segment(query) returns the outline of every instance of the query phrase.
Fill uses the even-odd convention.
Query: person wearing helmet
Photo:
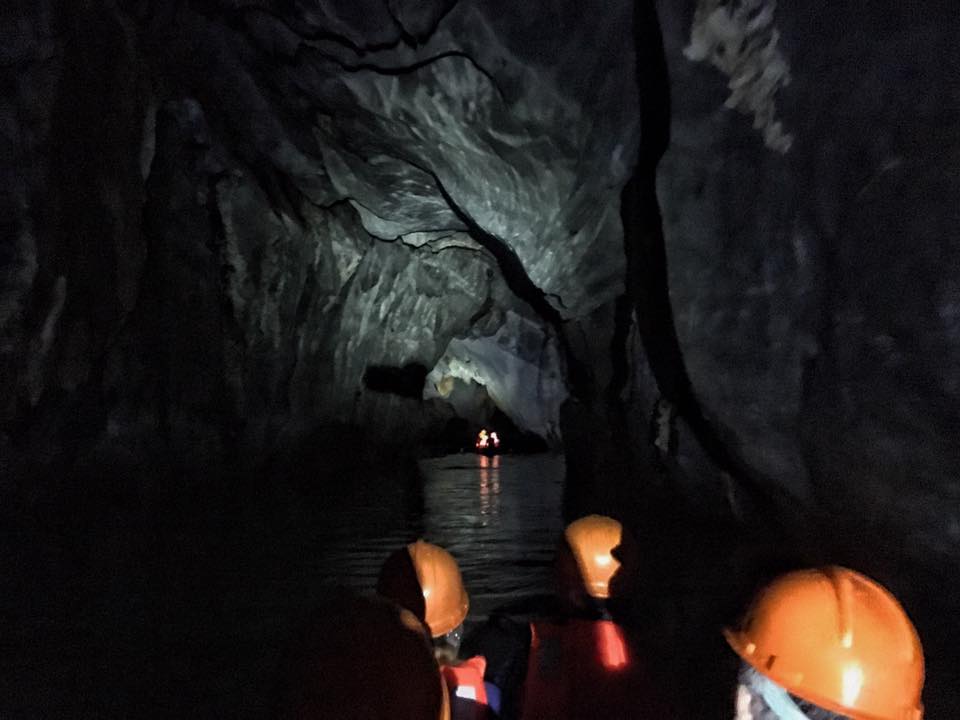
[[[502,690],[502,717],[529,720],[559,720],[597,717],[607,719],[672,716],[664,708],[631,633],[615,619],[622,604],[630,600],[639,568],[639,553],[635,541],[621,523],[607,516],[591,515],[571,523],[559,538],[554,563],[556,592],[553,596],[528,598],[497,610],[483,627],[465,639],[466,648],[482,650],[489,660],[487,679]],[[637,700],[644,702],[644,714],[637,713]]]
[[[381,598],[366,598],[344,590],[336,590],[322,603],[313,617],[299,630],[281,662],[273,716],[279,720],[408,720],[450,720],[449,704],[425,627],[411,612]],[[377,647],[377,653],[369,653],[369,647]]]
[[[378,594],[395,602],[416,615],[428,628],[433,640],[434,653],[450,697],[451,716],[455,720],[479,720],[492,717],[498,707],[496,689],[484,683],[486,660],[481,654],[462,661],[458,658],[463,632],[463,624],[469,609],[469,601],[456,560],[444,548],[419,540],[392,553],[381,568],[377,585]]]
[[[724,631],[727,641],[741,661],[736,697],[736,720],[921,720],[923,713],[921,698],[924,676],[923,651],[916,630],[897,600],[878,583],[850,569],[835,566],[787,573],[761,591],[746,614],[739,629]]]
[[[567,526],[558,544],[555,562],[559,615],[533,620],[527,668],[521,695],[519,717],[525,720],[601,717],[610,719],[637,718],[637,701],[644,703],[642,716],[663,717],[667,715],[650,678],[636,643],[627,630],[614,619],[617,603],[630,599],[639,569],[639,550],[631,535],[618,520],[602,515],[590,515],[579,519]]]

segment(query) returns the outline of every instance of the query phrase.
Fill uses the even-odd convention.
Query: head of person
[[[619,521],[603,515],[588,515],[569,524],[564,531],[558,544],[555,561],[556,580],[558,595],[565,610],[573,612],[602,611],[608,608],[609,604],[629,597],[633,591],[639,566],[639,552],[635,540]]]
[[[279,720],[325,720],[329,718],[344,720],[449,720],[449,704],[425,627],[412,613],[384,599],[364,597],[345,590],[334,592],[322,602],[312,618],[300,628],[281,663],[277,689],[275,717]]]
[[[924,677],[924,658],[918,634],[898,601],[878,583],[850,569],[835,566],[798,571],[783,575],[761,591],[746,614],[740,628],[724,632],[729,644],[742,660],[736,696],[736,720],[922,720],[921,694]]]
[[[382,566],[377,583],[378,594],[409,610],[425,624],[430,632],[438,659],[444,662],[453,662],[457,656],[463,632],[463,623],[469,611],[469,601],[457,562],[449,552],[436,545],[419,540],[399,549],[390,555]]]

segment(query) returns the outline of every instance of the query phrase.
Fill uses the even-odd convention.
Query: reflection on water
[[[381,562],[396,548],[419,537],[447,548],[458,559],[471,601],[470,620],[480,620],[497,605],[526,594],[544,592],[550,588],[550,567],[555,543],[562,528],[560,513],[564,466],[562,457],[548,454],[529,456],[463,454],[421,461],[422,481],[413,487],[368,488],[351,495],[349,501],[327,508],[318,522],[319,565],[325,583],[345,584],[362,591],[372,591]]]
[[[483,617],[499,604],[526,594],[548,591],[550,584],[550,567],[556,541],[562,529],[561,511],[563,467],[562,457],[552,455],[512,456],[461,455],[423,461],[425,511],[424,516],[424,534],[426,539],[446,547],[458,559],[471,600],[471,619]]]
[[[500,455],[491,456],[481,455],[479,459],[480,499],[480,515],[498,514],[499,508],[499,496],[500,490],[499,475]]]

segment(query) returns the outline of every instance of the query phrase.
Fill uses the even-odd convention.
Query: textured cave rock
[[[147,228],[158,249],[146,273],[143,306],[149,311],[120,353],[110,383],[121,397],[148,398],[147,417],[162,417],[167,432],[184,434],[174,445],[188,445],[207,433],[215,448],[197,447],[197,457],[242,451],[255,459],[280,438],[308,434],[315,426],[351,420],[374,427],[385,436],[415,436],[418,400],[385,391],[365,392],[364,373],[372,366],[432,365],[455,333],[465,327],[486,300],[493,263],[478,251],[456,246],[424,252],[401,242],[381,242],[369,236],[348,204],[336,204],[325,210],[305,206],[300,221],[275,211],[259,185],[220,148],[214,147],[198,104],[191,101],[162,107],[157,123],[157,148],[151,178]],[[133,426],[140,405],[110,416],[118,428]]]
[[[960,69],[952,40],[958,29],[956,15],[942,2],[920,13],[895,4],[826,5],[811,13],[786,3],[755,0],[734,5],[704,1],[659,4],[671,81],[673,112],[671,145],[657,173],[676,326],[694,390],[716,425],[753,471],[782,485],[796,500],[835,512],[853,538],[871,528],[896,528],[904,551],[918,559],[955,562],[960,555],[960,519],[956,514],[960,460],[956,439],[960,361],[957,309],[960,141],[958,95],[945,90]]]
[[[2,300],[2,460],[6,472],[68,467],[84,454],[160,452],[174,446],[184,466],[213,455],[243,464],[332,423],[368,426],[381,438],[414,439],[456,410],[429,389],[446,376],[484,385],[490,398],[519,425],[554,438],[565,398],[568,417],[606,437],[583,466],[585,475],[631,477],[631,467],[659,458],[681,475],[684,494],[736,506],[741,489],[814,508],[863,506],[876,525],[896,524],[923,550],[956,556],[960,522],[948,509],[956,498],[956,265],[955,96],[924,89],[945,86],[956,63],[937,17],[832,9],[811,18],[760,0],[731,5],[711,0],[660,7],[670,84],[657,88],[655,23],[649,15],[633,26],[631,4],[387,3],[117,5],[71,11],[53,2],[9,8],[3,62],[16,71],[1,111],[8,157]],[[649,194],[658,153],[657,124],[672,102],[671,145],[657,175],[671,296],[656,298],[658,217],[649,202],[621,210],[620,193],[629,178]],[[369,368],[428,368],[426,402],[363,381]],[[621,222],[649,223],[625,255]]]
[[[560,405],[575,384],[577,401],[610,432],[611,447],[633,438],[649,451],[651,422],[686,439],[660,448],[706,493],[718,494],[738,472],[813,507],[866,506],[877,524],[897,523],[923,548],[954,556],[960,521],[946,510],[956,498],[954,428],[957,419],[956,236],[955,96],[924,89],[943,85],[956,65],[937,17],[832,9],[811,18],[759,0],[732,6],[712,0],[660,8],[669,70],[673,142],[658,175],[679,350],[646,359],[665,308],[647,305],[623,256],[619,193],[637,164],[641,104],[636,92],[631,7],[492,3],[369,3],[360,4],[159,6],[144,3],[69,11],[52,2],[10,8],[4,63],[17,71],[3,107],[9,242],[4,248],[2,312],[4,467],[68,466],[91,447],[137,453],[136,443],[185,445],[184,464],[209,452],[258,459],[275,444],[331,423],[370,425],[383,437],[414,436],[429,429],[427,403],[363,383],[368,367],[438,369],[481,355],[490,367],[452,373],[485,385],[502,410],[528,429],[555,436]],[[706,423],[664,385],[664,365],[685,366]],[[549,349],[548,382],[516,382],[532,365],[528,336]],[[633,316],[640,322],[642,343],[625,344]],[[624,415],[623,393],[644,399]],[[634,314],[616,301],[626,286]],[[851,36],[833,28],[853,24],[865,30]],[[512,370],[499,391],[495,368]],[[724,467],[721,444],[736,461]],[[624,367],[646,369],[626,379]]]
[[[146,248],[138,228],[144,196],[139,152],[147,92],[131,26],[110,10],[89,8],[65,23],[55,3],[14,3],[4,8],[3,66],[11,90],[2,101],[4,157],[14,161],[4,165],[4,234],[0,361],[0,410],[7,449],[0,461],[0,473],[10,478],[18,467],[32,474],[45,461],[58,456],[69,462],[77,443],[90,441],[89,415],[102,413],[97,387],[107,346],[136,303]]]
[[[560,408],[568,393],[563,375],[563,364],[558,352],[556,340],[543,325],[510,311],[494,334],[487,336],[454,338],[427,378],[425,398],[445,396],[443,383],[458,380],[465,384],[483,387],[489,397],[517,426],[555,443],[560,441]],[[481,417],[483,408],[466,405],[461,416],[473,419]]]
[[[567,442],[567,513],[615,512],[634,517],[655,549],[670,509],[692,506],[719,524],[729,515],[773,545],[790,519],[813,559],[854,562],[926,608],[925,640],[941,660],[931,666],[943,717],[956,610],[949,607],[960,559],[960,415],[960,292],[957,13],[950,2],[794,5],[766,0],[656,2],[457,0],[122,2],[91,4],[15,0],[0,9],[0,180],[0,488],[5,529],[24,546],[8,557],[14,593],[0,597],[0,612],[16,648],[3,667],[3,709],[12,715],[72,709],[81,697],[90,716],[129,716],[145,702],[181,710],[201,696],[207,718],[236,700],[233,686],[199,687],[225,648],[186,657],[182,649],[228,637],[229,538],[276,531],[303,496],[284,495],[288,470],[306,457],[303,488],[349,483],[382,442],[413,448],[428,435],[500,411],[522,429]],[[133,679],[109,699],[86,692],[120,664]],[[682,569],[701,620],[714,598],[691,567]],[[717,585],[730,583],[738,558],[723,558],[705,571]],[[93,648],[80,662],[63,649],[63,631]],[[8,599],[43,598],[47,618]],[[703,630],[677,609],[677,636]],[[665,549],[662,574],[671,589],[678,571]],[[696,664],[669,647],[681,675]],[[48,676],[73,663],[65,683]]]
[[[419,400],[364,384],[367,368],[435,367],[450,345],[494,335],[502,368],[533,368],[527,337],[557,337],[556,318],[576,316],[610,301],[623,287],[618,190],[629,174],[639,126],[632,85],[628,4],[586,12],[579,5],[460,3],[383,3],[374,1],[310,6],[121,4],[73,11],[53,2],[12,9],[5,52],[18,73],[3,112],[12,156],[11,245],[3,266],[3,383],[16,391],[3,394],[4,468],[25,473],[69,467],[85,456],[94,467],[109,455],[175,457],[184,468],[218,456],[236,465],[262,460],[272,448],[337,423],[367,427],[376,437],[403,441],[430,431],[431,414]],[[557,407],[566,395],[563,351],[550,347],[549,387],[501,379],[501,408],[535,431],[556,437]],[[555,308],[550,319],[529,312],[528,299]],[[508,287],[533,294],[519,299]]]

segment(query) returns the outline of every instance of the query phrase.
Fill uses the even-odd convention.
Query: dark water
[[[419,537],[442,546],[452,553],[459,563],[471,602],[470,621],[482,620],[496,605],[526,595],[550,590],[550,567],[555,544],[562,527],[560,512],[564,469],[562,455],[508,455],[489,457],[472,453],[421,460],[422,487],[406,488],[406,495],[393,493],[374,494],[325,514],[316,539],[321,550],[318,565],[326,580],[369,592],[374,587],[381,563],[391,551]]]
[[[202,641],[213,657],[228,658],[228,664],[204,663],[199,673],[213,678],[214,688],[196,688],[206,694],[205,714],[243,718],[268,718],[273,671],[283,647],[303,615],[316,606],[326,588],[337,585],[372,594],[380,567],[390,553],[419,537],[443,546],[457,558],[471,602],[468,625],[481,621],[494,607],[513,599],[550,590],[550,570],[555,544],[562,529],[561,506],[564,470],[563,457],[550,454],[491,457],[463,454],[420,461],[420,477],[345,477],[339,487],[320,486],[293,499],[281,500],[245,524],[241,545],[246,548],[244,560],[223,583],[227,588],[225,602],[216,609],[216,636]]]
[[[11,514],[5,526],[4,596],[0,597],[0,718],[64,717],[268,718],[282,650],[331,585],[343,585],[372,594],[380,566],[390,552],[419,537],[446,547],[458,559],[472,603],[469,622],[481,621],[498,604],[550,590],[550,566],[561,523],[564,460],[554,455],[484,457],[466,454],[421,461],[419,475],[391,468],[384,472],[355,469],[361,463],[325,464],[301,485],[279,475],[258,477],[243,502],[233,505],[176,489],[175,479],[154,484],[156,496],[144,501],[136,484],[76,484],[80,491],[40,521]],[[722,638],[721,627],[739,617],[761,579],[794,566],[841,562],[878,576],[900,596],[917,625],[928,657],[926,700],[929,718],[960,718],[960,663],[957,658],[960,618],[954,576],[906,575],[908,568],[879,575],[880,562],[837,553],[833,535],[824,535],[826,551],[787,545],[778,534],[751,533],[705,519],[665,511],[662,505],[644,512],[625,512],[642,547],[642,584],[632,619],[643,634],[651,665],[659,669],[663,686],[683,704],[682,718],[729,718],[736,662]]]

